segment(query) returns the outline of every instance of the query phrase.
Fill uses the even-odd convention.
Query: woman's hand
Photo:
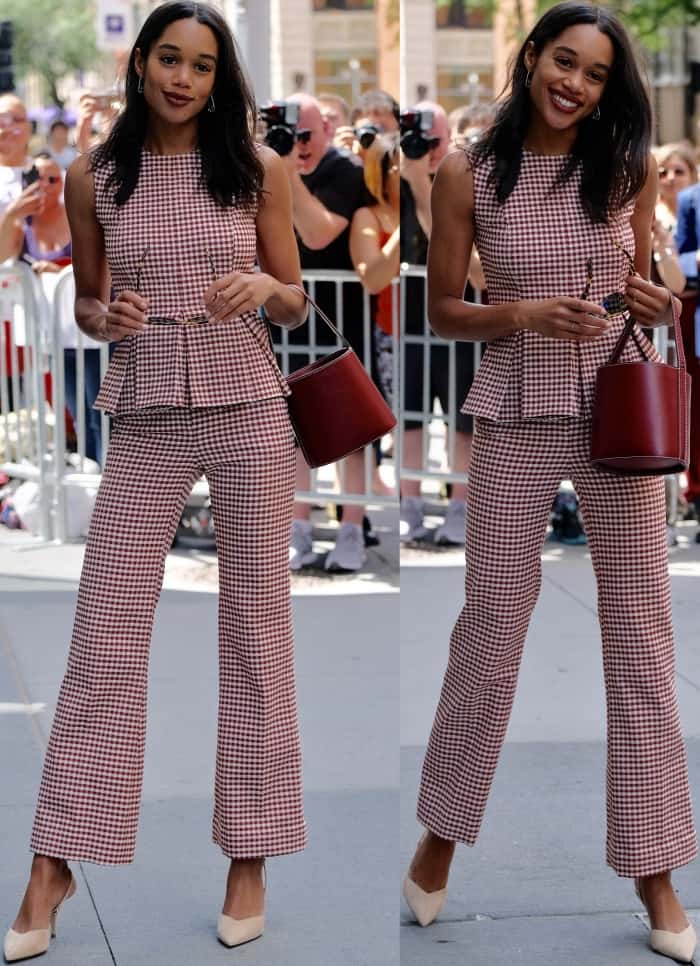
[[[149,326],[145,314],[149,301],[133,291],[126,290],[121,292],[117,299],[109,304],[107,312],[97,317],[95,325],[90,324],[87,334],[103,341],[120,341],[126,337],[139,336]]]
[[[58,273],[61,271],[61,267],[54,262],[47,260],[38,260],[32,263],[32,269],[36,274],[51,273]]]
[[[673,323],[672,303],[673,297],[666,288],[648,281],[638,275],[631,275],[626,278],[625,300],[633,317],[641,326],[652,327]],[[678,312],[681,312],[681,302],[675,298]]]
[[[36,215],[41,213],[44,203],[44,198],[40,182],[36,181],[23,190],[20,195],[8,204],[5,210],[5,215],[18,220],[25,218],[31,215]]]
[[[213,322],[228,322],[247,312],[255,311],[274,295],[280,284],[271,276],[263,272],[247,273],[232,272],[216,280],[204,293],[205,306]]]
[[[611,323],[601,306],[589,301],[566,296],[543,300],[525,300],[515,304],[515,319],[517,328],[535,331],[546,337],[577,342],[590,342],[603,335]]]

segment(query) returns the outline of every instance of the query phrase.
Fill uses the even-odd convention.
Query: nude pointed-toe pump
[[[10,928],[6,934],[4,942],[4,955],[6,963],[11,963],[43,954],[48,950],[51,938],[56,937],[56,921],[58,911],[63,902],[75,893],[77,886],[75,879],[71,872],[71,880],[62,900],[53,909],[50,916],[50,924],[48,928],[30,930],[26,932],[20,933]]]
[[[217,923],[217,936],[220,942],[230,948],[249,942],[261,937],[264,931],[264,914],[240,919],[236,919],[220,912]],[[267,882],[266,868],[263,862],[262,872],[264,893],[266,892]]]
[[[447,887],[433,892],[427,892],[419,886],[407,875],[404,880],[403,887],[403,894],[407,904],[415,918],[422,927],[428,926],[437,918],[444,904],[447,893]]]
[[[679,962],[692,963],[697,943],[697,937],[693,925],[689,923],[687,927],[679,933],[666,930],[654,929],[650,930],[649,944],[652,950]],[[635,879],[635,891],[640,901],[647,908],[639,888],[639,880]]]

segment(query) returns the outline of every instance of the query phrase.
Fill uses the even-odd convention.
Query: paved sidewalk
[[[402,902],[401,966],[569,966],[652,966],[662,960],[647,948],[648,926],[629,880],[620,878],[604,863],[605,706],[593,580],[587,548],[547,544],[543,558],[543,589],[529,633],[511,722],[479,841],[473,849],[458,848],[446,903],[438,923],[426,930],[413,923]],[[438,552],[402,550],[401,581],[401,871],[402,878],[421,830],[415,818],[415,801],[422,760],[446,661],[449,635],[463,599],[463,551]],[[700,546],[692,542],[696,524],[679,525],[680,543],[670,554],[677,645],[678,695],[687,746],[696,817],[700,818]],[[673,874],[677,889],[700,933],[700,860]]]
[[[151,653],[147,757],[136,861],[131,866],[111,867],[74,863],[79,890],[58,916],[58,936],[50,949],[50,966],[199,966],[233,962],[255,966],[396,966],[398,959],[394,879],[398,861],[398,713],[397,574],[388,533],[377,566],[363,575],[335,578],[306,576],[293,580],[299,702],[304,756],[305,802],[311,840],[305,853],[269,860],[266,934],[262,940],[231,951],[216,942],[215,923],[221,905],[228,861],[210,841],[217,696],[216,565],[211,555],[178,551],[169,557],[166,586],[159,605]],[[0,542],[0,823],[0,929],[11,925],[24,888],[30,859],[28,841],[44,748],[67,652],[83,546],[37,548],[22,535],[4,533]]]

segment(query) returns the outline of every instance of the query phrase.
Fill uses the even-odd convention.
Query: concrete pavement
[[[159,604],[151,652],[147,754],[136,860],[131,866],[111,867],[73,862],[79,890],[58,915],[58,935],[46,960],[54,966],[199,966],[230,962],[260,966],[394,966],[398,959],[394,869],[398,868],[398,722],[396,549],[388,519],[382,518],[387,529],[363,576],[333,578],[305,575],[295,579],[293,600],[297,646],[297,674],[304,759],[305,804],[311,839],[305,853],[269,860],[266,933],[260,941],[230,951],[216,942],[215,923],[221,906],[228,861],[210,841],[216,718],[216,564],[211,555],[178,550],[169,557],[166,585]],[[4,531],[0,540],[0,816],[0,922],[3,930],[12,923],[25,885],[30,859],[28,841],[43,754],[68,647],[83,546],[39,547],[23,535]]]
[[[438,922],[426,930],[414,924],[402,903],[401,966],[563,966],[642,966],[662,961],[647,948],[648,926],[629,880],[620,878],[605,864],[605,708],[593,579],[587,548],[547,544],[543,556],[544,585],[528,636],[512,718],[479,841],[474,848],[458,847],[445,906]],[[405,550],[401,562],[401,877],[406,869],[421,830],[415,818],[415,801],[421,765],[447,656],[448,638],[463,599],[463,552]],[[681,717],[685,732],[696,817],[700,819],[700,546],[692,542],[696,524],[679,525],[680,545],[669,554],[677,639],[677,682]],[[700,861],[674,873],[674,883],[700,933]]]

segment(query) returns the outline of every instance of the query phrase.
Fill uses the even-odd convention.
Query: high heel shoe
[[[240,919],[236,919],[220,912],[217,923],[217,936],[220,942],[230,948],[252,941],[262,936],[264,931],[264,914]],[[267,878],[265,863],[262,864],[263,891],[266,892]]]
[[[74,894],[77,888],[76,881],[71,871],[71,881],[62,899],[53,909],[50,916],[50,924],[48,928],[30,930],[26,932],[20,933],[10,928],[6,934],[4,942],[4,955],[7,964],[43,954],[48,950],[51,938],[56,937],[56,922],[58,910],[63,903]]]
[[[697,944],[697,937],[693,925],[689,923],[685,929],[679,932],[656,929],[651,929],[650,933],[649,944],[653,951],[677,961],[685,963],[692,963],[694,954]],[[639,885],[639,879],[634,879],[634,885],[636,894],[642,904],[646,907]]]
[[[407,874],[403,883],[403,896],[414,917],[422,927],[428,926],[436,919],[443,907],[447,893],[447,887],[427,893]],[[416,847],[416,853],[428,834],[426,830],[421,837]]]
[[[443,907],[447,893],[447,888],[430,892],[424,890],[407,875],[404,880],[403,887],[403,895],[408,906],[415,918],[422,927],[428,926],[436,919]]]

